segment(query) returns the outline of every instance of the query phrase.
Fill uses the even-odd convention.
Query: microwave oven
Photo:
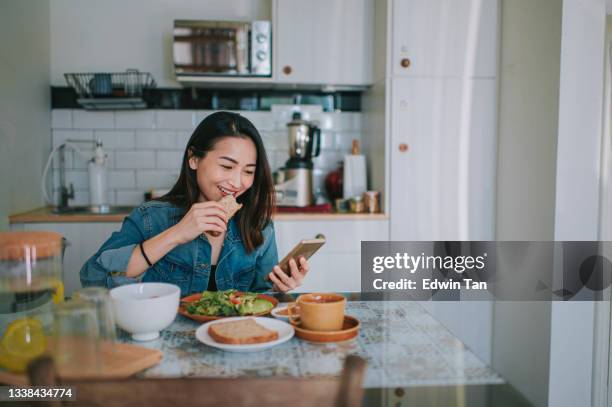
[[[272,77],[272,54],[271,21],[263,21],[240,22],[234,21],[209,21],[175,20],[173,34],[173,57],[176,76],[179,80],[181,76]]]

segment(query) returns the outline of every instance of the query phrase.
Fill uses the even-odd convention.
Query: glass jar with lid
[[[62,279],[63,238],[59,233],[47,231],[12,231],[8,232],[0,232],[0,367],[13,372],[23,372],[30,360],[46,351],[52,322],[52,308],[54,302],[63,301],[64,294]]]

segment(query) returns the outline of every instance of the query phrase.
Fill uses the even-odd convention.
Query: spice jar
[[[365,191],[363,194],[363,198],[365,206],[365,212],[370,213],[380,213],[380,202],[379,204],[380,193],[377,191]]]
[[[362,213],[365,211],[365,207],[363,199],[361,196],[357,196],[359,197],[355,197],[350,200],[350,212],[357,213]]]
[[[338,213],[345,213],[349,211],[349,201],[341,198],[337,198],[336,200],[335,198],[335,208]]]

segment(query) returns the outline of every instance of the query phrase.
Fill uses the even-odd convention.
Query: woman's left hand
[[[280,292],[287,292],[297,288],[302,285],[303,280],[309,270],[309,266],[307,260],[303,257],[299,257],[299,267],[294,259],[290,259],[289,264],[290,272],[290,276],[288,275],[281,269],[279,265],[274,266],[273,270],[268,275],[273,284],[273,290]]]

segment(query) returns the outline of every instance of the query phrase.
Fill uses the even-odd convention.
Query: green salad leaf
[[[221,291],[204,291],[200,299],[190,303],[186,308],[187,312],[194,315],[217,316],[236,316],[249,315],[267,312],[273,308],[273,304],[265,299],[257,298],[257,293],[248,292],[242,293],[238,293],[236,289]]]

